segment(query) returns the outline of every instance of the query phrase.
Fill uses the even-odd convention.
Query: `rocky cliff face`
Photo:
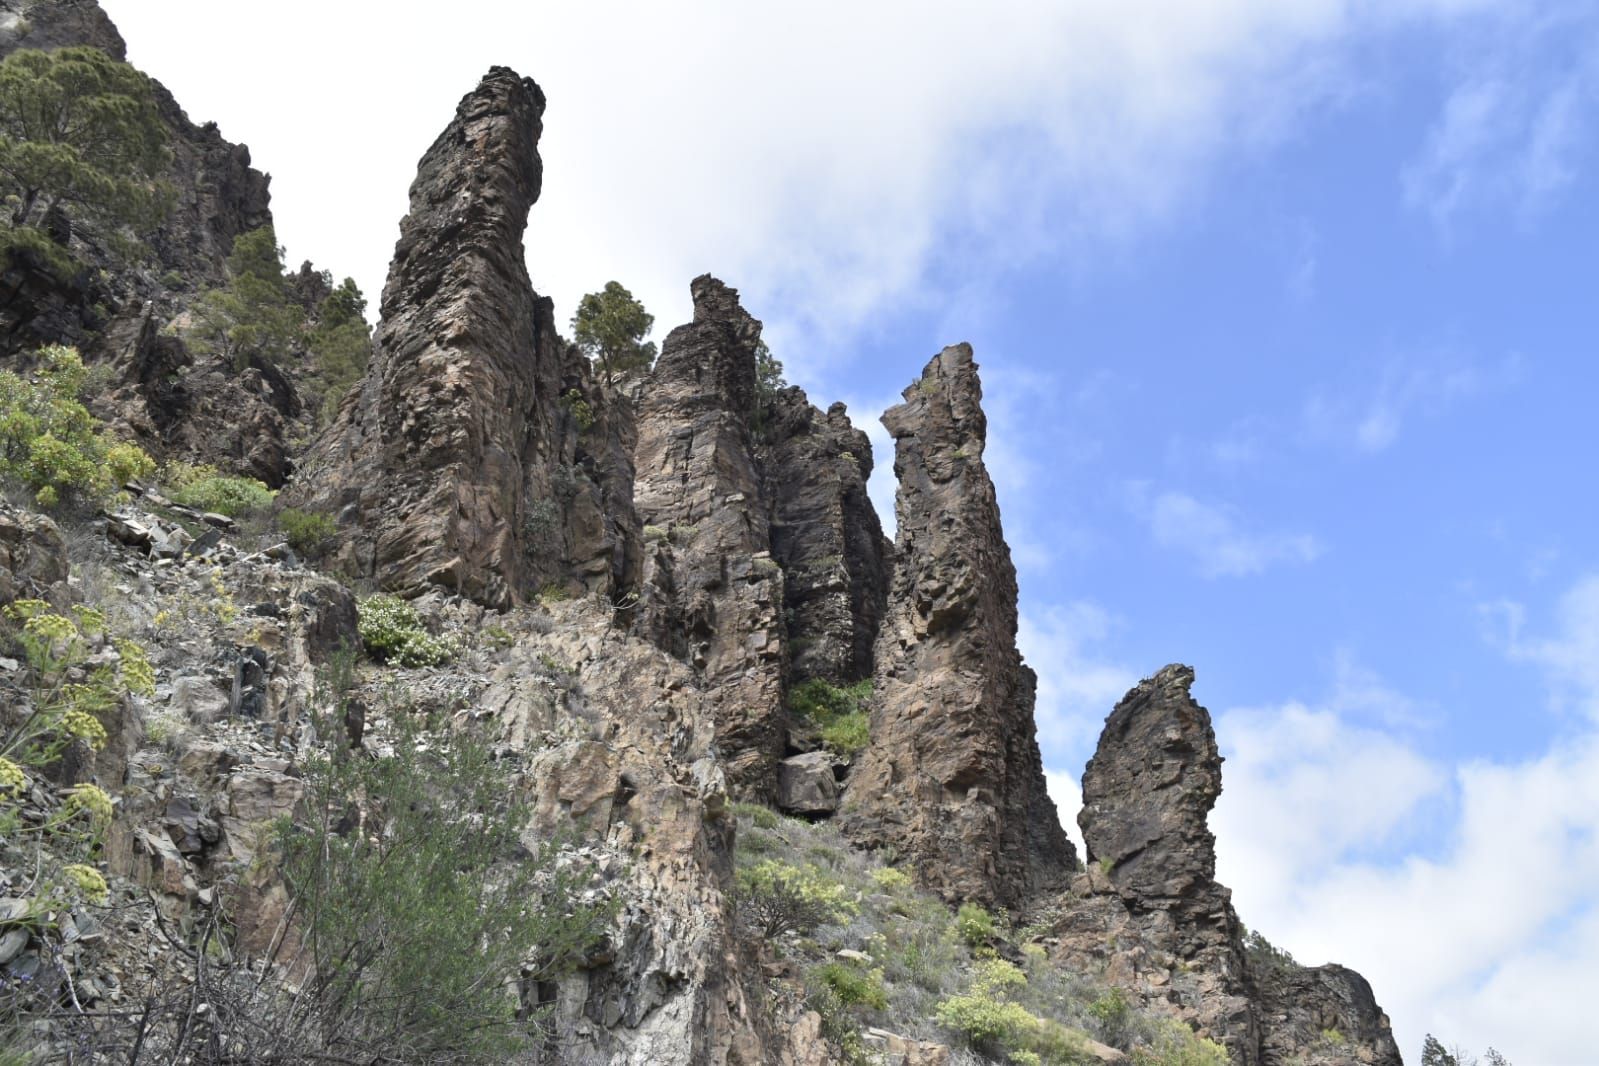
[[[790,640],[790,681],[820,678],[835,683],[848,683],[872,677],[875,641],[886,609],[889,546],[865,487],[873,469],[873,456],[866,435],[852,426],[843,404],[834,403],[825,413],[811,404],[800,389],[790,387],[773,396],[762,412],[759,457],[765,494],[771,509],[771,552],[784,573],[784,608]]]
[[[1208,712],[1192,698],[1193,669],[1173,664],[1131,690],[1107,719],[1097,751],[1083,777],[1084,805],[1079,817],[1087,852],[1086,869],[1063,899],[1057,958],[1070,967],[1098,966],[1150,1008],[1167,1010],[1224,1045],[1239,1065],[1354,1062],[1397,1066],[1401,1061],[1386,1019],[1360,975],[1341,967],[1304,968],[1245,948],[1244,929],[1232,907],[1230,891],[1215,882],[1215,841],[1206,820],[1221,790],[1221,761]]]
[[[912,859],[923,881],[951,900],[975,899],[1015,906],[1064,884],[1077,863],[1046,791],[1033,717],[1035,678],[1015,650],[1017,587],[992,485],[982,461],[987,429],[971,347],[959,344],[941,351],[883,420],[896,442],[898,532],[893,580],[878,650],[870,743],[848,781],[842,810],[846,831],[865,846],[891,841]]]
[[[1035,677],[1016,652],[1017,583],[983,457],[987,427],[971,348],[945,348],[883,419],[895,441],[898,538],[889,546],[866,494],[872,451],[839,404],[822,411],[796,388],[759,398],[754,361],[761,328],[730,287],[707,275],[693,280],[694,319],[670,333],[652,372],[619,388],[602,383],[556,331],[551,303],[531,290],[522,233],[540,190],[543,95],[533,81],[494,67],[421,160],[383,298],[370,372],[302,463],[287,443],[303,414],[292,374],[257,366],[238,373],[195,357],[162,330],[197,288],[219,281],[232,237],[267,220],[267,180],[212,127],[195,128],[162,89],[180,207],[151,243],[163,268],[183,275],[181,292],[130,271],[108,322],[83,317],[87,292],[50,294],[49,340],[77,340],[121,370],[121,386],[99,404],[120,426],[170,454],[220,461],[276,484],[294,474],[284,501],[338,516],[336,567],[410,596],[433,627],[461,637],[468,650],[448,666],[402,676],[415,708],[488,734],[519,769],[537,812],[530,838],[575,832],[621,903],[607,947],[536,996],[556,1017],[548,1057],[562,1063],[821,1065],[834,1057],[789,965],[737,920],[732,799],[774,800],[871,850],[892,846],[920,882],[950,903],[973,900],[1051,919],[1054,964],[1125,989],[1137,1005],[1223,1040],[1238,1066],[1398,1064],[1387,1021],[1360,975],[1336,966],[1308,969],[1251,950],[1216,868],[1207,816],[1222,785],[1216,739],[1187,667],[1167,667],[1116,707],[1084,779],[1086,868],[1080,868],[1047,796],[1033,717]],[[123,789],[106,869],[150,892],[173,927],[194,926],[233,863],[254,871],[230,901],[240,949],[263,947],[283,920],[288,894],[251,843],[300,797],[297,764],[315,741],[307,714],[328,649],[356,640],[350,592],[277,553],[232,545],[233,533],[156,558],[152,543],[97,545],[77,583],[127,588],[125,608],[152,627],[161,685],[144,713],[129,706],[91,772]],[[65,540],[50,521],[0,507],[0,597],[74,598]],[[785,693],[801,680],[845,684],[872,679],[870,743],[854,760],[816,748],[785,712]],[[0,52],[18,45],[17,15],[29,15],[28,47],[89,42],[121,55],[122,40],[92,0],[0,0]],[[112,970],[100,992],[163,976],[154,928],[119,929],[129,972]],[[949,1062],[947,1048],[878,1033],[904,1064]],[[198,732],[176,760],[143,730],[146,720]],[[368,665],[359,703],[378,709],[395,671]],[[381,737],[381,713],[359,727]],[[111,532],[148,515],[109,519]]]
[[[755,407],[755,352],[761,325],[741,307],[736,291],[707,275],[693,281],[694,319],[670,332],[645,386],[640,407],[634,502],[649,542],[644,563],[638,625],[654,642],[694,665],[716,702],[719,739],[732,783],[739,794],[770,797],[784,740],[783,678],[785,662],[782,573],[771,555],[765,503],[749,423]]]
[[[627,573],[637,547],[625,516],[626,506],[603,507],[608,497],[628,487],[613,476],[614,448],[578,449],[580,432],[599,426],[601,440],[624,439],[632,430],[624,414],[606,418],[597,395],[555,331],[551,302],[534,294],[526,272],[522,235],[540,188],[541,164],[537,149],[545,98],[534,82],[497,67],[460,103],[454,120],[422,158],[382,300],[382,318],[368,375],[307,459],[308,473],[297,482],[295,497],[339,517],[345,537],[339,554],[349,568],[409,594],[435,585],[501,608],[522,599],[544,584],[565,586],[575,545],[584,549],[583,572],[604,582]]]

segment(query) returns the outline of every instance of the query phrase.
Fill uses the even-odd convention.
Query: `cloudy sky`
[[[1022,579],[1023,649],[1041,676],[1040,737],[1065,814],[1104,716],[1127,686],[1171,660],[1193,664],[1227,756],[1219,867],[1245,920],[1307,963],[1338,959],[1370,977],[1412,1061],[1426,1032],[1530,1066],[1592,1062],[1591,1001],[1599,950],[1599,602],[1595,323],[1599,7],[1556,0],[1116,0],[750,4],[411,2],[101,0],[129,39],[131,59],[168,83],[196,120],[214,119],[271,174],[280,236],[290,251],[378,293],[416,160],[490,63],[535,76],[547,93],[544,191],[527,235],[531,274],[567,318],[579,294],[619,278],[669,327],[688,315],[687,280],[708,269],[740,288],[790,375],[821,403],[844,398],[890,464],[876,416],[944,343],[969,339],[983,367],[992,436],[988,453]]]

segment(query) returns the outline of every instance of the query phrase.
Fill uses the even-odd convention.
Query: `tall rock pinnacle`
[[[755,353],[762,325],[739,304],[737,291],[707,274],[692,281],[694,319],[669,333],[640,401],[634,506],[647,532],[639,623],[649,639],[695,666],[715,707],[718,738],[732,786],[741,794],[769,796],[783,744],[782,692],[784,644],[782,575],[771,557],[767,516],[749,423],[755,404]]]
[[[1206,819],[1221,791],[1221,760],[1208,713],[1189,695],[1194,676],[1192,668],[1172,664],[1130,690],[1108,718],[1097,750],[1083,775],[1083,807],[1078,817],[1090,863],[1100,863],[1128,905],[1141,909],[1176,909],[1188,912],[1200,923],[1227,910],[1228,891],[1215,884],[1215,840]]]
[[[350,398],[306,465],[325,468],[308,480],[324,509],[338,512],[348,540],[342,549],[353,569],[376,576],[385,586],[409,592],[437,584],[498,607],[526,593],[541,563],[537,517],[554,505],[544,484],[558,446],[563,353],[549,301],[534,294],[524,265],[523,230],[540,190],[542,168],[537,148],[545,99],[535,82],[497,66],[460,102],[454,119],[422,158],[383,295],[375,355],[360,392]],[[545,528],[562,524],[546,514]]]
[[[1226,1046],[1238,1066],[1296,1061],[1316,1066],[1353,1062],[1400,1066],[1389,1023],[1363,977],[1341,966],[1301,967],[1285,955],[1251,949],[1227,888],[1215,882],[1215,839],[1206,822],[1222,788],[1222,761],[1208,711],[1192,698],[1193,669],[1171,664],[1131,689],[1107,718],[1097,750],[1083,776],[1083,808],[1078,817],[1087,850],[1087,868],[1061,902],[1057,953],[1065,966],[1102,971],[1147,1008],[1170,1013]],[[1324,1034],[1336,1030],[1340,1039],[1329,1043]]]
[[[844,830],[863,845],[891,841],[914,862],[922,881],[949,899],[978,899],[1012,906],[1064,885],[1077,862],[1046,789],[1033,718],[1035,676],[1016,652],[1017,592],[1015,573],[1003,536],[994,488],[983,464],[987,422],[981,408],[981,387],[970,346],[963,344],[944,349],[882,420],[896,440],[898,534],[894,575],[876,655],[876,692],[869,746],[851,774],[842,809]]]

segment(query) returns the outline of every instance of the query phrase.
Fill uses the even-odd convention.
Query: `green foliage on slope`
[[[914,888],[906,873],[854,848],[833,825],[785,818],[759,805],[736,805],[737,916],[746,933],[788,959],[803,975],[805,1002],[823,1017],[823,1034],[846,1061],[868,1062],[861,1031],[874,1026],[914,1038],[956,1046],[977,1061],[1034,1064],[1095,1064],[1085,1042],[1090,1039],[1124,1050],[1136,1066],[1226,1066],[1225,1051],[1179,1024],[1139,1013],[1118,990],[1090,977],[1064,971],[1006,917],[969,903],[954,914],[942,900]],[[789,899],[775,901],[780,915],[774,917],[770,886],[805,885],[805,896],[829,901],[826,907],[805,909]]]
[[[603,936],[616,907],[583,895],[595,876],[590,863],[563,860],[561,843],[547,840],[528,852],[521,839],[532,813],[512,779],[513,768],[494,758],[488,746],[465,735],[423,737],[402,719],[391,756],[376,758],[316,758],[306,765],[304,816],[281,821],[277,838],[284,874],[300,910],[321,1028],[331,1048],[380,1048],[399,1061],[502,1062],[536,1046],[530,1024],[518,1020],[517,984],[550,979],[575,965]]]
[[[814,723],[819,727],[823,744],[837,754],[851,756],[864,749],[869,741],[869,716],[865,706],[872,693],[872,683],[867,679],[849,686],[839,687],[820,679],[812,679],[791,687],[787,697],[789,713]]]
[[[104,243],[124,228],[147,229],[171,210],[172,188],[158,179],[170,160],[164,130],[149,81],[142,73],[92,47],[72,47],[52,51],[18,50],[0,63],[0,194],[7,208],[0,231],[0,252],[31,250],[60,274],[73,266],[69,257],[40,231],[53,210],[67,213],[77,228],[92,230]]]
[[[39,504],[49,508],[72,496],[96,503],[132,480],[148,477],[154,470],[154,463],[142,450],[110,435],[84,405],[81,397],[88,374],[76,350],[53,345],[40,351],[36,370],[29,377],[9,370],[0,371],[0,480],[19,483],[32,493]]]

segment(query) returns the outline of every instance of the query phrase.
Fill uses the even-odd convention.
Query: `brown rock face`
[[[1079,818],[1087,850],[1088,868],[1062,900],[1058,960],[1069,968],[1098,967],[1148,1009],[1170,1013],[1226,1046],[1239,1065],[1352,1062],[1398,1066],[1400,1059],[1387,1022],[1363,977],[1339,966],[1306,969],[1280,960],[1252,961],[1229,890],[1215,882],[1215,842],[1206,820],[1221,790],[1221,760],[1208,712],[1192,698],[1193,669],[1172,664],[1130,690],[1108,718],[1096,752],[1083,777],[1084,806]],[[1347,1042],[1334,1047],[1321,1034],[1335,1028]]]
[[[913,859],[922,881],[948,899],[976,899],[1014,907],[1065,884],[1077,861],[1046,791],[1033,717],[1035,675],[1021,663],[1015,644],[1017,618],[1015,573],[1004,541],[994,489],[981,459],[987,433],[978,374],[969,345],[956,345],[941,352],[882,419],[896,441],[898,539],[892,587],[877,649],[876,686],[870,744],[850,776],[841,814],[846,832],[866,847],[892,841]]]
[[[1078,819],[1084,835],[1088,861],[1105,867],[1118,894],[1137,910],[1179,910],[1201,919],[1226,911],[1229,893],[1214,882],[1215,842],[1206,820],[1221,790],[1221,760],[1207,711],[1191,699],[1192,668],[1170,665],[1129,692],[1107,719],[1098,748],[1083,776],[1083,807]]]
[[[761,325],[740,306],[736,291],[706,274],[693,281],[694,319],[670,332],[645,387],[640,404],[634,503],[647,540],[638,624],[651,641],[693,665],[716,708],[718,743],[726,761],[730,784],[737,793],[770,798],[775,787],[775,765],[784,748],[782,685],[784,671],[783,577],[770,552],[767,515],[749,424],[755,401],[755,352]]]
[[[632,432],[624,417],[610,418],[605,403],[556,333],[551,302],[534,294],[525,270],[522,235],[542,178],[537,147],[545,99],[536,84],[505,68],[495,68],[462,100],[453,121],[421,160],[382,301],[382,320],[367,377],[314,448],[294,496],[337,514],[348,533],[341,552],[348,566],[406,594],[439,585],[493,606],[506,606],[543,584],[565,584],[574,544],[588,552],[586,572],[605,580],[628,571],[628,532],[603,517],[626,509],[608,441]],[[596,419],[586,428],[574,419],[574,392]],[[592,453],[577,438],[599,426]]]
[[[57,525],[47,517],[14,508],[0,500],[0,607],[22,598],[61,599],[65,593],[69,569],[66,543]]]
[[[785,609],[788,624],[791,681],[821,678],[838,684],[872,676],[873,648],[886,606],[888,579],[887,544],[865,486],[874,466],[868,437],[851,425],[843,404],[833,404],[825,413],[811,405],[800,388],[788,388],[774,397],[763,413],[763,440],[758,456],[771,512],[771,552],[784,571]]]

